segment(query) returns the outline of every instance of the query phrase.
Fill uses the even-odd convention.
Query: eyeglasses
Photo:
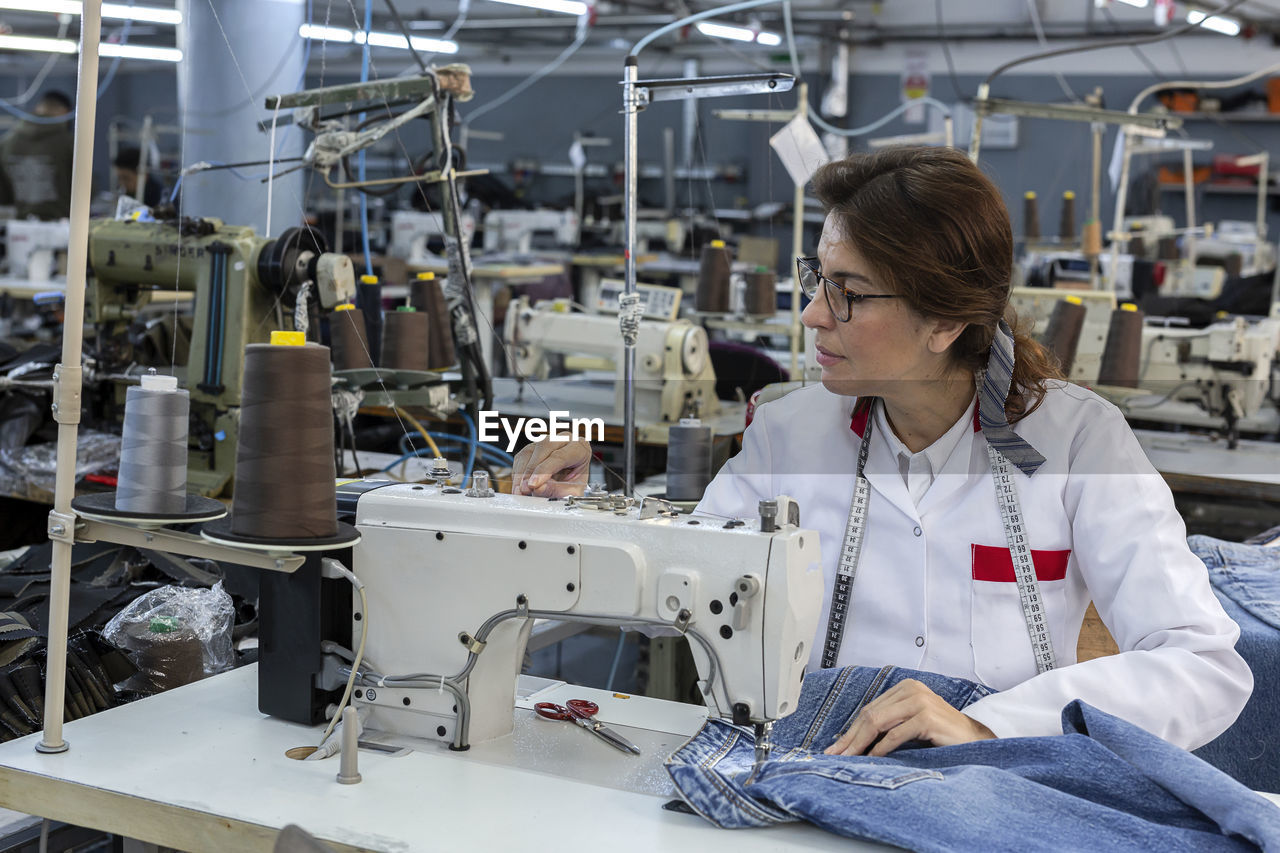
[[[820,282],[825,285],[823,289],[828,307],[839,322],[845,322],[850,319],[853,304],[869,299],[885,299],[898,298],[898,294],[866,294],[853,291],[836,282],[821,275],[818,266],[818,257],[796,257],[797,273],[802,291],[809,300],[815,299]]]

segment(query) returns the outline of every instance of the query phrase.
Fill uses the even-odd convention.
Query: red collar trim
[[[871,397],[860,397],[855,404],[850,423],[850,429],[861,439],[864,435],[875,398]],[[980,431],[979,406],[975,403],[973,419],[973,429],[975,433]]]

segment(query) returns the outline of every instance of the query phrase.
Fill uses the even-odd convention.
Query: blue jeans
[[[722,828],[756,827],[805,820],[840,835],[892,844],[918,851],[1076,849],[1152,851],[1230,851],[1280,848],[1280,810],[1216,769],[1167,742],[1077,700],[1063,709],[1064,736],[988,740],[954,746],[903,748],[884,758],[822,755],[866,703],[900,681],[915,677],[959,709],[990,693],[987,688],[962,680],[896,668],[848,667],[807,675],[797,711],[774,726],[774,753],[758,772],[753,769],[753,740],[749,732],[714,719],[666,761],[679,796],[695,811]]]
[[[1188,540],[1191,549],[1205,563],[1216,593],[1228,615],[1240,626],[1241,634],[1235,649],[1245,659],[1254,675],[1255,688],[1241,715],[1226,732],[1197,751],[1197,755],[1254,789],[1280,793],[1280,731],[1275,722],[1280,710],[1280,555],[1280,547],[1231,542],[1204,536],[1191,536]],[[1268,531],[1263,541],[1269,541],[1278,531]]]
[[[1264,546],[1224,541],[1205,536],[1198,535],[1187,538],[1191,550],[1206,564],[1212,585],[1233,600],[1254,617],[1276,629],[1280,629],[1280,546]]]

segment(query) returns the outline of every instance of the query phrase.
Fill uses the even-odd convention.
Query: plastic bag
[[[144,594],[111,619],[102,635],[114,645],[126,652],[140,671],[118,687],[147,695],[177,687],[232,668],[234,659],[232,645],[233,601],[218,582],[210,589],[164,586]]]

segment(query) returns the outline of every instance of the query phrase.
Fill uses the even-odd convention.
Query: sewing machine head
[[[515,683],[534,618],[668,629],[688,636],[710,713],[741,724],[765,723],[794,711],[819,616],[822,590],[818,534],[788,523],[771,530],[772,521],[714,519],[678,515],[652,503],[642,507],[617,496],[559,501],[427,486],[393,484],[360,495],[355,518],[363,539],[354,549],[352,569],[365,585],[369,612],[354,616],[353,637],[367,625],[366,659],[372,673],[356,702],[369,707],[371,728],[462,745],[511,732]],[[780,498],[782,519],[799,519],[788,498]],[[446,676],[460,696],[423,677]]]
[[[518,210],[492,210],[485,215],[483,222],[484,233],[483,246],[485,252],[502,252],[527,253],[539,248],[571,248],[578,243],[578,217],[573,211],[550,210],[546,209]]]
[[[642,425],[671,425],[690,415],[706,418],[720,413],[722,406],[715,393],[716,374],[712,362],[706,330],[686,320],[641,319],[636,338],[635,407],[637,422]],[[622,417],[624,402],[624,350],[617,316],[573,313],[559,300],[533,304],[523,295],[508,308],[504,331],[513,374],[540,380],[549,376],[550,355],[591,356],[615,375],[609,391],[613,397],[615,417]],[[582,361],[567,358],[564,367],[581,366]]]

